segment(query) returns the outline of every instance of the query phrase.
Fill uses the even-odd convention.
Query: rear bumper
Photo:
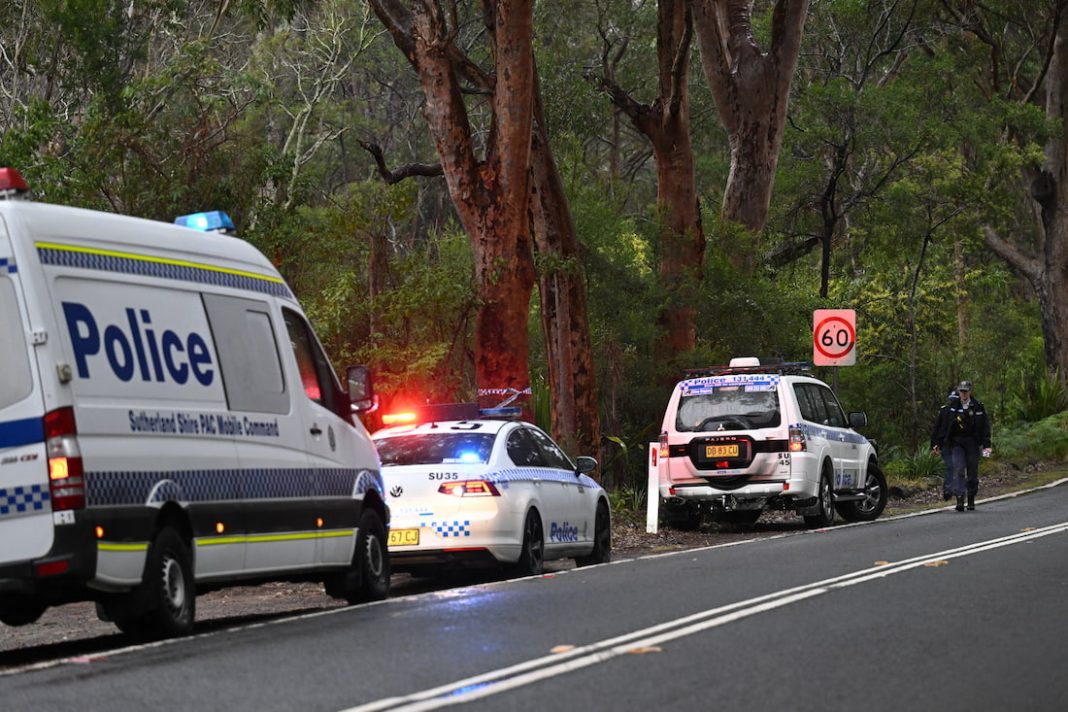
[[[77,512],[75,523],[56,527],[52,549],[44,556],[29,560],[0,565],[0,595],[25,595],[40,599],[50,604],[92,599],[95,595],[86,585],[95,575],[97,564],[97,549],[92,524],[83,512]]]

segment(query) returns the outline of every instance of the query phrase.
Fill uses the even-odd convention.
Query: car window
[[[0,364],[4,364],[0,371],[0,407],[6,406],[21,400],[31,393],[32,381],[27,345],[25,338],[26,331],[23,326],[16,299],[15,286],[11,279],[0,276],[0,334],[4,334],[0,341]]]
[[[828,424],[828,417],[825,404],[815,385],[807,383],[794,383],[794,390],[802,417],[805,421],[826,425]]]
[[[494,434],[480,433],[435,433],[433,434],[415,434],[376,439],[375,444],[383,466],[400,465],[452,464],[488,464],[495,439]]]
[[[339,383],[328,360],[315,339],[310,328],[302,317],[289,309],[282,309],[288,333],[297,363],[302,386],[308,398],[343,417],[349,417],[341,408],[344,401]]]
[[[817,391],[823,400],[828,416],[827,424],[836,427],[846,427],[847,423],[844,413],[833,392],[828,387],[818,387]]]
[[[530,436],[527,429],[521,427],[515,429],[509,434],[506,444],[507,454],[514,464],[521,467],[530,466],[544,467],[546,463],[540,449]]]
[[[681,397],[676,415],[676,430],[680,432],[757,429],[779,426],[781,419],[777,388],[764,384],[736,384],[732,385],[705,385],[698,388],[688,388]]]
[[[554,468],[574,471],[575,467],[566,455],[552,439],[539,429],[531,428],[526,428],[530,435],[540,448],[547,466]]]

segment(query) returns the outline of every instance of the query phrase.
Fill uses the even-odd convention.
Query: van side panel
[[[16,257],[4,222],[0,218],[0,565],[26,561],[46,555],[53,546],[54,533],[43,422],[44,404],[38,367],[30,340],[30,329],[19,266],[28,267],[28,262]]]

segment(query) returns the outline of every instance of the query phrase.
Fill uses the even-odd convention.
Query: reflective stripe
[[[98,551],[127,552],[147,551],[148,547],[148,542],[134,543],[127,543],[107,542],[101,541],[97,543]]]
[[[43,418],[37,417],[0,423],[0,449],[15,447],[44,441]]]
[[[258,543],[332,538],[353,536],[356,530],[350,529],[338,530],[288,533],[284,534],[272,534],[237,536],[203,537],[195,540],[197,546],[207,546],[246,543]]]

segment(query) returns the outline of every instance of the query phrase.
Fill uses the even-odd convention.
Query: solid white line
[[[648,647],[724,625],[757,614],[785,606],[839,589],[880,579],[937,561],[963,557],[1030,540],[1068,531],[1068,522],[1046,527],[874,567],[711,609],[592,644],[579,647],[565,653],[546,656],[407,695],[383,699],[347,709],[342,712],[373,712],[387,709],[408,712],[420,712],[480,699],[606,661],[642,647]]]

